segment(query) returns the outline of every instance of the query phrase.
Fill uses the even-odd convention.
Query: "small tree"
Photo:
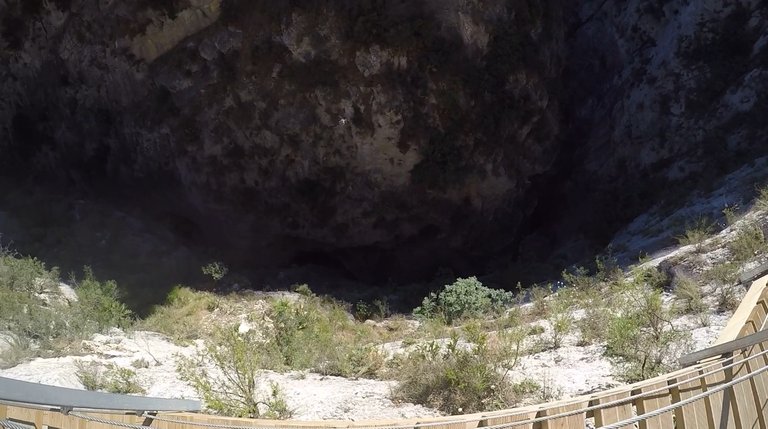
[[[414,310],[415,315],[427,318],[442,317],[448,324],[466,317],[477,317],[501,312],[505,306],[514,302],[515,296],[510,292],[486,287],[475,277],[457,279],[453,284],[445,286],[443,290],[438,293],[432,293],[422,301],[422,305]]]
[[[190,383],[201,396],[210,410],[221,414],[238,417],[259,418],[263,417],[288,418],[292,415],[278,386],[274,385],[270,387],[270,396],[264,399],[258,384],[258,377],[270,356],[262,354],[258,351],[265,349],[264,343],[255,330],[240,334],[235,326],[228,329],[222,329],[214,334],[215,340],[207,343],[205,349],[194,359],[182,359],[178,368],[181,378]],[[211,364],[214,368],[206,368],[206,364]]]

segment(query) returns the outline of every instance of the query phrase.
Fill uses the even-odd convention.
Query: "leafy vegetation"
[[[704,278],[708,281],[713,283],[716,288],[717,307],[721,311],[735,310],[739,304],[737,296],[738,265],[734,263],[726,263],[716,265],[709,270],[704,274]]]
[[[442,318],[445,322],[450,324],[468,317],[482,317],[500,313],[505,307],[513,302],[515,298],[514,293],[485,287],[476,277],[464,278],[459,278],[453,284],[445,286],[443,290],[437,293],[432,293],[422,301],[422,305],[414,310],[415,315],[425,318]]]
[[[744,263],[765,252],[767,247],[764,233],[761,227],[757,224],[749,223],[739,229],[735,237],[728,245],[728,249],[733,257],[732,261],[736,263]]]
[[[155,307],[151,315],[138,323],[138,328],[163,333],[178,343],[185,343],[203,337],[208,330],[205,316],[219,306],[221,300],[213,294],[205,292],[200,292],[181,286],[175,286],[167,296],[165,305]]]
[[[681,309],[684,314],[700,314],[706,311],[708,308],[704,301],[702,291],[700,285],[695,281],[689,278],[681,278],[677,280],[674,288],[674,292],[676,297],[681,304]]]
[[[74,282],[76,292],[78,296],[78,304],[80,312],[85,315],[95,326],[94,331],[102,331],[111,327],[115,327],[126,328],[131,322],[131,312],[120,300],[120,296],[116,282],[112,281],[98,282],[90,268],[86,267],[84,280]]]
[[[621,376],[628,381],[637,381],[652,377],[672,369],[670,358],[682,353],[675,348],[684,347],[687,334],[675,328],[671,323],[672,315],[663,305],[660,290],[650,288],[642,283],[635,283],[629,287],[623,297],[623,304],[620,311],[609,322],[606,348],[608,355],[621,359]]]
[[[178,370],[182,379],[190,383],[204,400],[207,406],[211,411],[229,416],[256,418],[289,418],[292,413],[288,407],[281,389],[275,384],[270,385],[269,394],[265,394],[259,389],[258,378],[263,368],[268,367],[274,350],[263,350],[264,341],[256,331],[241,333],[235,328],[217,330],[214,341],[207,344],[203,352],[194,359],[181,359]],[[212,371],[208,369],[208,365],[213,365]]]
[[[700,246],[705,240],[711,236],[714,231],[714,225],[710,220],[704,217],[700,217],[687,224],[684,233],[676,238],[679,244],[684,246],[691,245],[696,245],[700,251]]]
[[[75,282],[77,301],[70,301],[63,296],[60,289],[58,271],[54,269],[47,269],[43,263],[33,258],[24,258],[4,248],[0,253],[0,328],[10,339],[10,348],[0,356],[3,366],[14,365],[29,357],[40,356],[54,356],[76,350],[80,341],[97,332],[103,331],[111,327],[128,327],[131,322],[131,314],[119,300],[119,294],[115,282],[98,282],[89,269],[85,268],[85,279]]]
[[[86,390],[95,391],[102,391],[110,393],[127,394],[145,394],[145,390],[138,381],[136,373],[132,369],[110,365],[102,365],[96,362],[88,362],[80,360],[75,363],[77,369],[75,374],[78,379]]]
[[[508,373],[515,368],[521,353],[521,346],[526,331],[519,329],[499,334],[493,337],[474,326],[465,330],[462,337],[455,331],[447,342],[432,341],[420,344],[411,352],[396,359],[393,363],[393,373],[399,382],[393,393],[394,397],[399,400],[426,405],[453,414],[506,408],[515,404],[520,394],[530,389],[530,383],[520,386],[516,389],[514,384],[508,380]]]

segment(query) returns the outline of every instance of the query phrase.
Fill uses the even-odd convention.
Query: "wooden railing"
[[[158,429],[193,429],[197,427],[301,429],[312,428],[362,428],[395,429],[425,428],[436,429],[515,428],[544,429],[561,428],[566,429],[586,427],[587,421],[592,418],[596,427],[617,428],[633,428],[637,424],[640,429],[751,428],[768,429],[768,336],[763,332],[768,314],[768,276],[764,275],[753,282],[740,305],[713,347],[682,358],[683,369],[644,381],[594,394],[561,401],[500,411],[438,418],[370,421],[286,421],[239,419],[192,413],[149,413],[98,414],[76,411],[65,413],[54,410],[42,410],[20,405],[0,405],[0,421],[20,423],[36,429],[54,428],[63,429],[105,429],[116,426],[140,429],[147,426]],[[11,429],[22,429],[7,425]]]

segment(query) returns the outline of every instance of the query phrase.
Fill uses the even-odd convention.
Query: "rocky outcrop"
[[[194,225],[193,230],[267,262],[283,263],[326,255],[356,274],[375,266],[382,272],[430,276],[439,265],[458,265],[508,243],[528,208],[518,205],[530,178],[548,170],[556,154],[559,129],[558,85],[562,64],[564,27],[558,2],[456,0],[384,1],[207,1],[197,0],[62,2],[9,1],[3,4],[0,81],[0,129],[4,130],[2,162],[8,167],[56,177],[82,187],[111,182],[155,192],[160,181],[168,191],[164,209]]]
[[[575,91],[573,119],[582,131],[583,140],[579,150],[583,160],[579,169],[583,181],[604,191],[608,199],[620,197],[613,211],[634,217],[637,208],[655,202],[660,191],[678,187],[684,193],[707,184],[765,152],[768,129],[762,120],[768,113],[768,4],[761,1],[708,1],[697,2],[677,1],[649,2],[587,2],[581,12],[583,24],[576,32],[571,69],[580,89]]]

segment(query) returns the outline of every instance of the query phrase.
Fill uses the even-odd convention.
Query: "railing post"
[[[631,418],[633,414],[631,403],[627,401],[627,403],[613,406],[608,408],[594,410],[595,426],[600,427],[610,424],[615,423]],[[631,394],[631,390],[627,390],[616,394],[601,397],[595,400],[593,405],[598,405],[618,400],[629,398]],[[634,425],[626,426],[623,429],[634,429]]]
[[[662,390],[649,396],[637,399],[635,403],[639,415],[648,413],[672,404],[670,392]],[[639,429],[674,429],[674,421],[671,413],[667,413],[639,422]],[[640,389],[640,392],[645,392],[669,386],[665,380],[658,383],[646,386]]]
[[[703,400],[700,400],[681,407],[675,410],[675,423],[677,429],[691,429],[704,428],[708,426],[707,409]],[[672,389],[671,393],[673,404],[692,397],[705,391],[702,379],[696,379],[697,376],[701,375],[702,371],[679,375],[676,379],[670,380],[670,384],[692,379],[690,383],[685,383]]]
[[[713,428],[736,428],[736,422],[733,414],[729,396],[725,391],[721,391],[712,394],[706,397],[704,402],[707,410],[708,418],[708,427]],[[704,386],[705,390],[710,390],[728,382],[725,371],[719,371],[704,377]],[[730,364],[733,360],[728,360],[721,362],[721,366]],[[717,368],[713,366],[712,370]]]

